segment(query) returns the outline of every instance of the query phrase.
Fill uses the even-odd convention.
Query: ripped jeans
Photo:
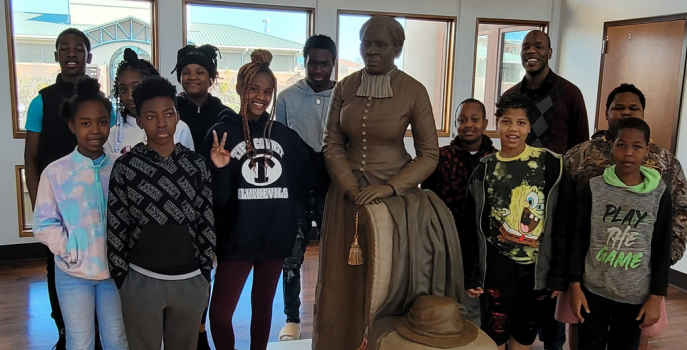
[[[312,228],[312,222],[315,221],[319,238],[319,230],[322,226],[322,218],[326,194],[326,190],[313,190],[304,198],[299,198],[296,204],[296,208],[298,215],[297,221],[298,231],[292,252],[292,255],[285,260],[283,268],[283,282],[284,312],[288,322],[300,323],[299,309],[301,304],[300,296],[301,288],[301,267],[304,261],[304,255],[307,247],[310,241],[310,235]]]
[[[524,265],[516,263],[489,246],[487,250],[487,266],[483,298],[482,321],[481,327],[494,341],[499,346],[505,344],[511,336],[521,345],[532,345],[539,331],[542,315],[545,311],[545,298],[550,298],[551,292],[547,290],[534,290],[535,278],[535,264]]]

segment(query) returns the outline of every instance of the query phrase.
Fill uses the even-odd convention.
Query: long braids
[[[121,93],[118,86],[120,75],[128,69],[136,71],[144,78],[150,76],[158,76],[160,75],[156,68],[149,62],[139,58],[135,51],[130,48],[125,48],[123,55],[123,59],[119,64],[117,68],[115,79],[113,86],[113,95],[116,101],[117,118],[116,125],[116,135],[114,147],[115,154],[120,152],[120,146],[123,139],[123,129],[127,116],[132,115],[132,114],[121,101]]]
[[[255,166],[255,159],[257,152],[253,146],[247,116],[249,101],[249,89],[252,84],[254,78],[261,73],[267,73],[273,80],[274,84],[274,88],[272,96],[270,116],[264,127],[263,134],[263,138],[265,145],[266,153],[263,159],[266,167],[273,155],[271,136],[272,125],[275,118],[277,90],[277,78],[269,68],[273,56],[268,50],[256,49],[251,54],[251,62],[246,64],[240,68],[237,78],[239,85],[242,89],[240,113],[242,120],[244,139],[246,146],[246,152],[251,160],[251,167]]]

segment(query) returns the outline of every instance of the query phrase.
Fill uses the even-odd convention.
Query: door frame
[[[662,22],[667,22],[679,20],[687,20],[687,13],[632,19],[604,22],[604,26],[602,40],[602,48],[600,64],[598,87],[597,88],[597,100],[595,113],[594,130],[598,130],[599,112],[601,103],[605,103],[605,97],[601,95],[603,71],[605,60],[606,40],[608,39],[607,32],[608,28],[611,27]],[[673,124],[673,133],[671,141],[672,149],[670,151],[674,154],[676,149],[679,126],[681,117],[680,112],[681,112],[685,81],[685,72],[687,60],[687,24],[683,38],[683,43],[678,80],[678,97],[675,109],[675,116]]]

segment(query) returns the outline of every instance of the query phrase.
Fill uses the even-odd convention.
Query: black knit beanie
[[[177,58],[177,63],[172,73],[176,71],[177,77],[177,81],[181,82],[180,78],[182,69],[190,64],[196,64],[205,68],[208,72],[211,79],[216,79],[217,75],[217,55],[219,51],[215,46],[209,45],[203,45],[199,47],[194,45],[188,45],[178,51]]]

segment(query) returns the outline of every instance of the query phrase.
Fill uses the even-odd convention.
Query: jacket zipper
[[[557,188],[560,182],[562,176],[563,168],[562,160],[559,159],[560,170],[559,170],[557,179],[556,181],[547,194],[547,198],[545,206],[546,220],[551,220],[551,213],[549,213],[549,208],[550,198],[549,194],[554,192]],[[537,287],[536,282],[537,284],[537,272],[538,268],[539,258],[537,258],[535,262],[535,288]],[[546,222],[543,228],[546,229]],[[543,229],[542,234],[546,233]],[[538,288],[543,290],[546,286],[543,288]],[[558,195],[556,199],[558,201]]]
[[[485,288],[484,285],[486,278],[486,268],[487,250],[487,246],[486,237],[485,237],[481,226],[482,224],[482,217],[485,203],[486,203],[485,196],[486,198],[485,191],[485,187],[487,171],[487,164],[485,163],[484,175],[482,181],[482,199],[481,197],[482,203],[480,213],[478,220],[477,226],[479,230],[478,234],[480,234],[482,239],[480,240],[484,243],[482,244],[483,252],[483,256],[482,256],[484,263],[485,268],[483,273],[481,287]]]
[[[104,196],[99,171],[102,165],[102,162],[101,165],[94,165],[93,169],[94,169],[95,182],[96,184],[99,200],[100,209],[101,213],[101,219],[102,219],[104,223],[106,219],[106,212]],[[105,163],[106,159],[102,161]]]

